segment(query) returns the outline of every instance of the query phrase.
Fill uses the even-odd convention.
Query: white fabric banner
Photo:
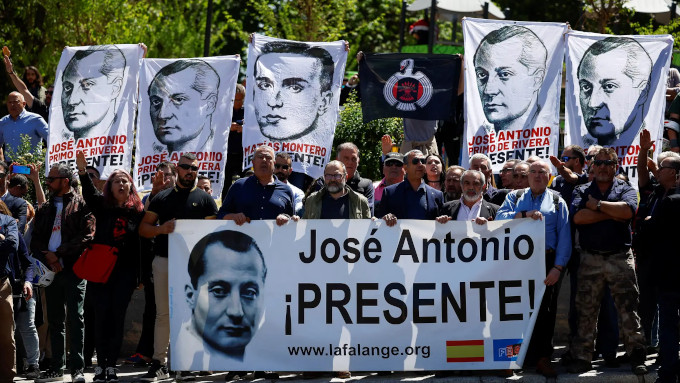
[[[545,253],[543,221],[518,219],[490,222],[486,225],[453,221],[444,225],[433,221],[400,220],[397,226],[387,227],[382,221],[360,220],[304,220],[279,227],[272,221],[256,221],[239,226],[230,221],[178,221],[174,233],[169,236],[169,279],[172,368],[178,370],[371,371],[388,370],[505,369],[521,367],[545,287]]]
[[[567,53],[566,64],[567,78],[565,94],[566,124],[565,146],[572,144],[587,148],[594,144],[616,148],[620,167],[637,188],[637,158],[639,151],[639,133],[643,128],[650,131],[652,140],[656,142],[654,149],[656,155],[660,153],[664,118],[666,85],[674,39],[669,35],[631,36],[615,36],[573,31],[567,34]]]
[[[214,197],[218,196],[223,188],[227,143],[240,60],[239,55],[183,59],[144,59],[140,76],[140,105],[137,120],[137,133],[134,177],[138,191],[150,191],[152,186],[152,178],[159,163],[166,161],[177,163],[182,153],[189,152],[195,153],[199,162],[199,175],[204,175],[210,178]]]
[[[550,23],[506,21],[464,18],[462,22],[464,38],[465,58],[465,146],[462,156],[462,166],[468,168],[469,157],[476,153],[489,155],[494,172],[500,171],[504,162],[510,159],[526,159],[534,154],[546,159],[551,155],[557,155],[559,132],[559,116],[562,69],[565,45],[564,33],[568,30],[566,23]]]
[[[243,131],[243,169],[252,166],[252,157],[257,146],[270,144],[276,152],[289,152],[292,158],[293,170],[317,177],[322,176],[324,166],[329,160],[336,125],[339,113],[339,98],[347,56],[344,41],[328,42],[300,42],[277,39],[255,34],[248,50],[247,80],[248,92],[245,98],[245,113]]]
[[[66,163],[75,169],[75,155],[77,151],[84,151],[89,164],[97,168],[104,179],[115,169],[130,170],[131,161],[134,115],[136,109],[138,77],[143,50],[139,45],[133,44],[118,45],[68,47],[63,50],[57,69],[50,112],[48,145],[46,163],[46,175],[53,163]]]

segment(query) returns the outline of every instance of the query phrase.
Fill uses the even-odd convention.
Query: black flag
[[[457,55],[401,54],[364,54],[359,67],[363,121],[368,122],[377,118],[398,117],[425,120],[445,120],[454,116],[461,65],[461,57]]]

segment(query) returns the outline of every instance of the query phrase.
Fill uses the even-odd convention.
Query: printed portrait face
[[[651,70],[651,61],[639,44],[635,43],[634,50],[628,50],[623,45],[596,55],[592,54],[590,48],[583,57],[578,69],[579,91],[579,99],[585,125],[589,133],[596,138],[600,144],[611,144],[641,116],[643,107],[647,97],[649,77]],[[639,55],[634,51],[639,50]]]
[[[264,287],[264,265],[260,255],[254,247],[244,252],[239,252],[226,248],[222,243],[212,243],[205,248],[203,273],[198,277],[195,290],[189,286],[187,296],[193,311],[193,322],[195,330],[211,347],[228,355],[242,356],[245,348],[255,334],[264,308],[262,295]]]
[[[320,117],[325,114],[330,105],[332,94],[330,90],[322,91],[321,79],[322,73],[321,61],[317,58],[291,53],[278,53],[276,54],[263,54],[258,57],[255,67],[255,78],[254,95],[255,115],[261,131],[264,136],[272,140],[296,139],[316,129]]]
[[[61,101],[64,121],[67,129],[72,132],[78,137],[87,136],[90,131],[97,130],[101,133],[114,121],[116,100],[122,90],[125,59],[119,49],[115,48],[108,50],[97,50],[83,57],[84,51],[77,52],[66,67],[62,76],[62,86]]]
[[[211,118],[216,106],[216,96],[213,92],[205,96],[189,84],[194,84],[197,74],[196,70],[190,67],[180,71],[163,76],[157,76],[149,87],[150,115],[155,135],[161,143],[174,147],[181,148],[182,144],[190,141],[200,136],[204,129],[210,130]]]
[[[547,51],[540,39],[528,28],[514,25],[504,27],[493,31],[483,38],[473,58],[477,87],[480,95],[483,111],[487,120],[494,125],[495,130],[514,129],[523,128],[525,123],[529,118],[537,102],[537,95],[545,77]]]

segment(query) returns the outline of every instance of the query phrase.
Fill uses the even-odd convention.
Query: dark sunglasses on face
[[[280,169],[287,170],[289,169],[289,165],[276,164],[274,165],[276,169]]]
[[[562,158],[561,156],[561,160],[564,162],[568,162],[571,159],[578,159],[578,157],[563,156]]]
[[[413,165],[417,165],[418,163],[422,164],[426,164],[426,158],[424,157],[420,157],[422,158],[413,158],[411,161],[411,162]]]
[[[589,161],[591,160],[596,156],[592,155],[586,155],[586,160]]]
[[[187,164],[178,164],[177,166],[185,170],[190,170],[194,172],[198,171],[199,168],[200,167]]]
[[[616,164],[616,161],[612,160],[594,160],[593,163],[594,165],[599,166],[604,165],[611,166]]]
[[[52,95],[53,93],[53,91],[46,91],[46,94]]]
[[[392,160],[393,161],[386,161],[384,164],[389,167],[401,167],[403,166],[400,162]]]

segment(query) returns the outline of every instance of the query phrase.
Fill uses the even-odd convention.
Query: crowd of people
[[[170,308],[168,302],[168,234],[173,232],[177,219],[225,219],[242,226],[254,220],[275,220],[279,227],[301,219],[377,219],[392,227],[400,220],[473,221],[482,226],[490,221],[527,218],[545,221],[545,290],[524,365],[550,378],[557,375],[553,360],[553,339],[560,286],[566,275],[570,278],[569,347],[562,359],[571,374],[591,370],[593,357],[601,355],[609,367],[623,363],[616,355],[620,330],[633,374],[647,374],[646,355],[660,348],[659,382],[676,382],[680,373],[678,360],[680,289],[673,279],[680,263],[674,253],[672,219],[680,209],[680,155],[671,151],[661,153],[655,161],[647,156],[653,144],[648,130],[641,131],[637,190],[618,172],[619,160],[613,148],[567,146],[559,157],[507,160],[497,177],[486,154],[472,155],[469,170],[455,164],[446,169],[444,160],[426,144],[393,153],[391,136],[382,137],[381,167],[384,178],[375,182],[359,175],[360,150],[353,142],[341,143],[335,150],[335,159],[325,166],[323,177],[307,182],[292,170],[291,156],[262,145],[255,150],[251,173],[229,175],[219,204],[213,199],[210,179],[198,176],[199,162],[193,153],[184,153],[177,163],[163,162],[157,168],[151,193],[141,198],[128,171],[119,169],[102,181],[96,168],[89,167],[83,153],[77,153],[76,171],[61,163],[50,168],[43,186],[38,168],[31,164],[27,175],[17,173],[9,153],[0,153],[0,217],[0,351],[0,382],[11,381],[17,372],[37,382],[62,381],[67,370],[73,382],[85,382],[84,372],[96,351],[93,382],[118,382],[117,365],[124,334],[125,312],[135,289],[143,286],[145,301],[142,334],[135,354],[124,361],[149,367],[141,381],[156,381],[169,378]],[[15,148],[24,133],[37,145],[47,137],[46,111],[51,101],[52,87],[44,88],[37,68],[28,67],[22,81],[5,55],[5,66],[17,90],[7,97],[8,115],[0,120],[1,142]],[[115,254],[115,261],[105,282],[87,282],[74,271],[75,264],[86,254]],[[240,136],[243,114],[236,113],[229,138]],[[50,283],[37,282],[41,264],[47,269]],[[191,372],[175,371],[176,380],[192,380]],[[241,110],[245,88],[238,87],[236,108]],[[228,152],[229,163],[239,163],[240,150]],[[35,207],[25,200],[31,184],[35,192]],[[276,372],[260,371],[254,377],[275,378]],[[45,346],[50,350],[49,363],[40,364]],[[243,321],[243,313],[235,313],[227,318],[235,323]],[[339,371],[335,376],[349,379],[350,371]],[[46,316],[47,333],[38,330]],[[232,371],[227,377],[242,376],[243,371]],[[66,327],[70,338],[66,351]]]

